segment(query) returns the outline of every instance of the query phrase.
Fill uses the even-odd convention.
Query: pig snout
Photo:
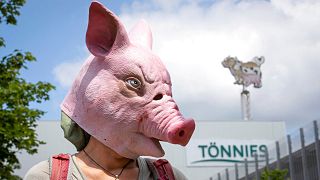
[[[146,110],[142,119],[139,126],[140,132],[144,134],[145,136],[174,144],[179,144],[185,146],[189,141],[192,135],[195,128],[195,121],[192,119],[185,119],[181,114],[176,104],[171,97],[167,96],[163,98],[161,103],[156,102],[150,104],[146,108]]]
[[[183,146],[185,146],[189,141],[192,135],[195,128],[195,123],[193,119],[180,119],[182,120],[177,120],[179,121],[170,125],[167,131],[167,139],[169,143],[175,144],[179,144]]]

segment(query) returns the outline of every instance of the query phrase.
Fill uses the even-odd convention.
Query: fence
[[[289,170],[285,179],[296,180],[320,180],[320,157],[319,132],[318,127],[319,121],[313,121],[313,123],[307,125],[275,142],[274,144],[269,146],[268,151],[264,154],[254,154],[254,161],[249,161],[246,159],[241,163],[234,164],[233,168],[227,168],[223,171],[209,178],[211,180],[260,180],[261,173],[266,170],[283,169]]]

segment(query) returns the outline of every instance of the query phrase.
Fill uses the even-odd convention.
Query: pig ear
[[[113,49],[121,48],[129,43],[129,41],[126,30],[116,15],[115,15],[108,9],[98,2],[94,1],[91,4],[89,11],[89,21],[86,36],[86,43],[89,50],[93,55],[100,57],[104,57]]]
[[[131,42],[134,44],[138,44],[142,46],[147,48],[152,49],[152,35],[151,30],[149,26],[145,20],[140,20],[132,29],[129,33],[129,37]]]

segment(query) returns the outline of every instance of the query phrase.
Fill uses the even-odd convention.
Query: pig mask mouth
[[[161,155],[162,157],[165,153],[165,152],[162,147],[160,143],[161,140],[155,138],[151,138],[151,139],[157,148],[158,148],[162,155]]]
[[[83,65],[72,86],[61,105],[61,110],[86,132],[113,150],[120,155],[129,158],[135,158],[142,155],[160,157],[164,155],[164,152],[159,141],[163,141],[184,146],[188,143],[195,128],[195,123],[193,119],[185,119],[180,112],[176,104],[171,96],[171,82],[170,77],[165,67],[162,63],[159,57],[152,52],[152,35],[149,27],[145,21],[141,21],[128,33],[116,15],[98,2],[92,1],[89,11],[89,21],[86,36],[86,43],[87,47],[92,54]]]

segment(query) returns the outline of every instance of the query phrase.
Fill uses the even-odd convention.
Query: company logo
[[[270,144],[270,141],[250,141],[240,140],[242,141],[236,140],[217,140],[213,141],[203,140],[193,140],[187,147],[187,160],[189,166],[219,166],[232,165],[235,163],[245,163],[245,158],[249,164],[255,162],[255,157],[257,154],[258,162],[262,162],[266,161],[266,157],[268,152],[268,144]]]

